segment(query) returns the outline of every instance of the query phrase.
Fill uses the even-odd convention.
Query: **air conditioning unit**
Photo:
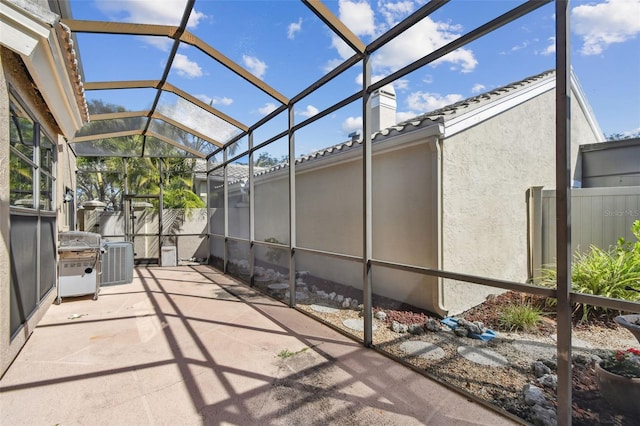
[[[133,268],[134,264],[133,247],[133,243],[129,242],[104,242],[105,252],[102,257],[102,262],[100,280],[100,285],[124,284],[133,282]]]

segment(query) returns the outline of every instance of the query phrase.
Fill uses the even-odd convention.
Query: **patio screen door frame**
[[[124,222],[125,240],[133,243],[134,253],[134,264],[160,264],[160,258],[162,251],[162,221],[160,195],[140,194],[128,194],[124,196],[124,204],[125,218]],[[153,227],[155,232],[146,232],[140,226],[139,220],[143,219],[145,213],[143,208],[140,208],[142,202],[149,202],[157,199],[156,207],[154,207],[156,217],[151,219],[158,224]],[[144,240],[140,245],[140,238]],[[136,245],[136,237],[139,241]]]

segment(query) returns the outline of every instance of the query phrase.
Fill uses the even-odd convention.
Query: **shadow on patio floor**
[[[137,267],[133,284],[102,287],[98,301],[87,298],[65,299],[61,305],[52,305],[20,354],[0,382],[0,425],[155,425],[159,424],[200,425],[334,424],[347,425],[473,424],[500,425],[514,422],[375,352],[303,314],[263,295],[207,266],[182,266],[170,268]]]

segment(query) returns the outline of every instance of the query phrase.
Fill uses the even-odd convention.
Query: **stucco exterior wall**
[[[443,149],[443,266],[444,270],[525,283],[527,277],[527,215],[525,195],[527,188],[534,186],[555,187],[555,92],[551,90],[521,105],[444,140]],[[444,279],[443,304],[450,314],[455,314],[484,301],[487,295],[501,293],[499,289]],[[572,176],[579,181],[579,176],[575,175],[579,144],[596,142],[598,137],[589,126],[581,108],[574,106],[571,117],[572,147],[571,153]]]
[[[15,349],[11,348],[10,341],[10,314],[9,310],[10,290],[10,225],[9,221],[10,213],[9,204],[10,194],[9,181],[10,171],[9,167],[10,143],[9,126],[3,123],[9,123],[8,87],[5,75],[7,71],[4,58],[9,52],[0,46],[0,123],[2,123],[0,135],[0,375],[4,372],[15,355]]]
[[[436,268],[438,248],[437,157],[434,140],[416,135],[417,139],[401,146],[395,146],[392,140],[385,141],[383,145],[375,146],[372,166],[373,255],[377,259]],[[327,161],[321,160],[298,166],[296,180],[297,246],[358,256],[362,254],[362,176],[361,159],[362,151],[358,149],[346,154],[333,155]],[[273,237],[286,244],[288,233],[288,168],[269,176],[257,177],[255,184],[255,232],[257,240]],[[374,294],[382,295],[433,311],[437,295],[437,281],[433,278],[377,267],[373,271]],[[296,258],[298,270],[309,271],[315,276],[358,288],[362,286],[363,271],[361,263],[299,252]],[[259,256],[262,251],[256,251],[257,261]]]

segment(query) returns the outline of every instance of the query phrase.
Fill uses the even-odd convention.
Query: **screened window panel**
[[[10,205],[19,207],[34,208],[34,172],[32,164],[28,162],[11,150],[10,155]]]
[[[124,89],[85,90],[85,95],[87,102],[88,109],[90,114],[99,114],[129,111],[148,111],[152,106],[158,90],[154,88],[127,88]]]
[[[249,220],[249,206],[250,198],[248,157],[242,157],[238,162],[227,166],[227,177],[228,193],[229,199],[228,204],[229,236],[246,239],[250,239]]]
[[[161,113],[181,124],[211,138],[224,144],[242,131],[233,125],[189,101],[182,98],[172,93],[164,91],[161,96],[157,109]],[[208,153],[213,151],[215,147],[207,147],[202,151]]]
[[[34,123],[24,109],[11,97],[10,106],[11,116],[9,125],[10,131],[10,145],[28,158],[33,160],[36,132],[34,128]]]
[[[222,176],[223,170],[221,167],[220,169],[214,170],[209,176],[209,191],[208,200],[210,219],[210,232],[219,235],[224,236],[225,232],[225,221],[224,217],[225,213],[224,192],[224,181]]]
[[[52,173],[55,160],[55,145],[47,136],[47,135],[42,132],[40,134],[40,167],[47,172]]]
[[[263,53],[269,51],[269,60],[266,68],[263,72],[255,71],[259,77],[272,86],[285,88],[283,94],[291,97],[321,77],[326,66],[322,57],[317,54],[319,40],[309,35],[316,31],[324,33],[329,32],[325,24],[318,18],[301,2],[294,1],[280,2],[259,1],[250,3],[251,14],[246,7],[236,8],[222,2],[198,1],[195,6],[197,10],[217,18],[212,22],[202,22],[190,29],[196,35],[219,50],[237,63],[243,65],[251,61],[257,64],[265,60]],[[271,41],[274,34],[280,34],[283,48],[272,49]],[[295,61],[296,79],[290,77],[292,60]],[[247,45],[250,39],[250,51],[246,52],[241,48]],[[330,38],[319,42],[330,44]]]
[[[42,210],[54,210],[54,195],[55,182],[53,178],[45,173],[41,172],[40,175],[40,203],[39,208]]]
[[[282,138],[253,153],[254,171],[255,231],[255,239],[259,241],[267,241],[285,244],[289,243],[289,179],[288,156],[288,138]]]
[[[221,64],[200,50],[182,43],[177,54],[177,59],[174,63],[168,78],[168,82],[181,89],[191,93],[221,112],[246,125],[253,123],[265,116],[278,106],[280,102],[242,77]],[[245,64],[245,58],[253,58],[253,55],[244,55],[237,58],[230,58],[241,66]],[[257,75],[260,79],[260,73],[255,71]],[[244,96],[237,96],[242,92]]]
[[[41,267],[40,268],[40,289],[39,300],[42,300],[49,290],[55,286],[56,278],[56,248],[55,243],[56,221],[56,217],[41,217],[40,250]]]
[[[156,48],[148,48],[150,45],[170,49],[172,40],[168,37],[158,36],[147,36],[112,34],[77,33],[76,37],[79,49],[82,53],[82,63],[86,81],[92,82],[99,81],[113,81],[113,72],[117,69],[118,80],[123,81],[149,80],[158,79],[162,73],[166,59],[166,51]]]
[[[158,119],[155,119],[151,121],[150,130],[162,136],[178,143],[190,149],[206,154],[215,150],[217,147],[208,141],[171,124]]]
[[[11,215],[10,241],[11,261],[10,314],[10,329],[12,336],[35,309],[38,300],[37,287],[37,267],[38,259],[35,255],[37,251],[38,216]]]
[[[285,110],[267,122],[253,130],[253,143],[254,147],[283,132],[288,130],[288,110]]]
[[[163,157],[168,158],[191,157],[196,157],[196,155],[183,149],[167,143],[157,138],[151,136],[147,136],[144,146],[144,155],[148,157]]]
[[[225,148],[227,153],[227,159],[231,159],[239,155],[241,155],[247,152],[249,148],[248,137],[244,136],[237,141]]]
[[[72,146],[78,156],[99,156],[122,157],[133,157],[142,155],[142,146],[141,137],[120,137],[116,138],[102,139],[92,141],[74,143]]]
[[[92,121],[86,124],[76,133],[76,137],[80,137],[87,136],[114,133],[127,131],[142,130],[146,124],[148,118],[144,117],[130,117],[124,118]]]

